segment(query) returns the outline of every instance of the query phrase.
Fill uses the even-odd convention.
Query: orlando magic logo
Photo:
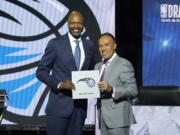
[[[93,78],[85,78],[78,80],[77,83],[81,82],[85,82],[86,83],[88,87],[93,88],[94,87],[96,82],[95,81]]]
[[[73,0],[30,0],[26,1],[20,0],[1,0],[0,19],[1,23],[0,36],[1,39],[0,44],[0,88],[6,89],[9,97],[8,107],[5,113],[4,119],[3,123],[8,123],[10,122],[22,124],[31,123],[42,123],[44,115],[44,108],[46,105],[47,97],[49,89],[44,85],[36,79],[35,74],[36,68],[39,61],[49,40],[67,33],[67,17],[71,10],[77,10],[83,13],[83,16],[86,18],[85,23],[85,30],[82,37],[87,37],[96,40],[100,33],[100,29],[94,16],[90,9],[84,1],[80,0],[76,0],[76,2]],[[91,81],[88,84],[91,88],[93,85]],[[91,23],[89,26],[89,21]]]

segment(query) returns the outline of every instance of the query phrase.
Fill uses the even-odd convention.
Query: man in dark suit
[[[134,71],[133,67],[130,62],[125,59],[118,56],[115,51],[117,46],[115,40],[115,38],[109,33],[104,33],[106,34],[102,34],[98,40],[99,50],[100,54],[103,58],[103,62],[96,64],[95,69],[100,71],[100,81],[98,84],[99,88],[101,91],[101,98],[99,104],[98,102],[99,106],[100,127],[101,135],[129,135],[129,129],[131,124],[135,123],[135,121],[131,106],[131,99],[137,96],[137,90],[136,81],[134,75]]]
[[[43,57],[38,66],[36,74],[38,79],[51,88],[49,98],[46,109],[47,119],[47,129],[48,135],[81,135],[86,116],[87,102],[86,100],[72,100],[72,90],[75,90],[75,86],[71,80],[71,71],[86,70],[93,69],[94,61],[95,45],[89,40],[85,39],[81,37],[81,33],[84,27],[84,21],[83,17],[81,13],[76,11],[72,11],[68,17],[68,21],[69,33],[61,37],[55,38],[49,41]]]

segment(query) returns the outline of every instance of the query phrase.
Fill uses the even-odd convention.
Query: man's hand
[[[109,82],[99,82],[98,85],[99,89],[103,91],[111,92],[113,89],[108,83]]]
[[[58,89],[66,89],[72,91],[70,90],[75,90],[75,86],[71,81],[67,80],[63,81],[60,85],[60,88]]]

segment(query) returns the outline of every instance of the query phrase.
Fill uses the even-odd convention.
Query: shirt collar
[[[117,56],[116,51],[111,58],[106,62],[111,63],[111,61],[115,58],[116,54]],[[104,61],[104,59],[101,60]]]
[[[78,39],[74,38],[69,31],[68,34],[70,42],[75,42],[73,41],[77,40],[81,41],[81,37]]]

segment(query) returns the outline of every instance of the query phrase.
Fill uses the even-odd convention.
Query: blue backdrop
[[[180,30],[180,1],[178,0],[143,0],[143,62],[143,86],[180,86]]]

